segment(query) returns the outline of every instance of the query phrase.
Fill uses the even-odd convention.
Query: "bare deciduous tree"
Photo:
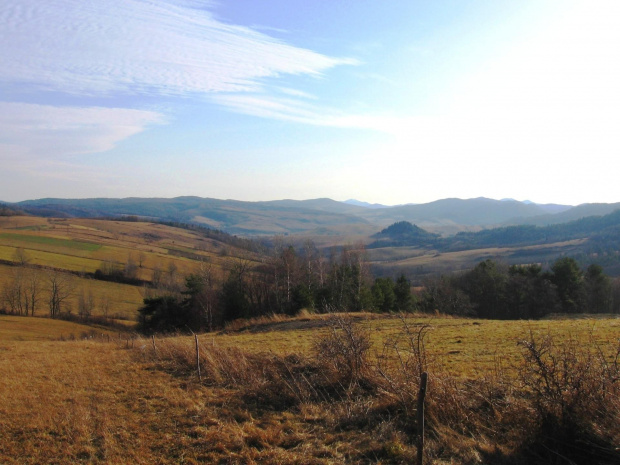
[[[79,296],[78,303],[78,312],[81,318],[88,319],[92,314],[92,312],[95,306],[95,300],[91,289],[87,291],[83,289]]]
[[[23,305],[24,281],[23,271],[21,268],[12,271],[12,275],[9,280],[7,280],[3,287],[2,296],[2,300],[3,304],[11,314],[15,314],[20,315],[24,313]]]
[[[129,253],[128,258],[124,268],[124,273],[125,277],[132,279],[133,279],[137,278],[138,266],[134,258],[133,254]]]
[[[104,318],[109,318],[109,312],[111,305],[111,300],[109,294],[105,294],[101,297],[99,305]]]
[[[72,277],[70,275],[54,270],[48,273],[47,278],[48,302],[50,313],[50,317],[55,318],[59,316],[68,299],[73,295],[74,289],[74,285]]]
[[[37,307],[42,298],[42,278],[40,272],[33,270],[29,270],[25,273],[23,294],[25,311],[30,313],[30,316],[34,316]]]
[[[29,263],[30,259],[29,255],[23,248],[19,247],[15,250],[13,257],[14,261],[18,263],[19,265],[23,266]]]
[[[157,289],[161,287],[162,285],[162,271],[159,265],[160,264],[156,264],[153,269],[152,271],[151,284],[152,287]]]
[[[1,297],[3,305],[7,308],[10,313],[21,315],[34,315],[38,304],[41,299],[41,294],[42,286],[40,273],[36,270],[20,267],[13,270],[10,277],[4,284]]]
[[[202,314],[206,320],[207,326],[209,331],[213,331],[214,325],[214,315],[217,304],[218,290],[216,286],[216,276],[212,264],[201,261],[198,274],[201,284],[201,290],[197,298],[197,302],[200,307]]]

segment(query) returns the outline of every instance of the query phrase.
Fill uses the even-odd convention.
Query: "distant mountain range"
[[[376,209],[377,208],[390,208],[390,206],[375,203],[373,204],[353,199],[349,199],[349,200],[344,201],[344,203],[363,207]]]
[[[63,217],[108,217],[128,215],[151,219],[199,224],[239,235],[303,234],[308,235],[373,235],[395,222],[406,221],[433,233],[449,235],[464,231],[473,231],[495,227],[527,224],[541,226],[564,223],[586,217],[606,215],[620,208],[620,203],[606,204],[585,204],[577,206],[559,205],[542,205],[530,202],[522,202],[510,199],[496,200],[486,198],[464,199],[445,199],[423,204],[402,205],[394,207],[351,200],[340,202],[325,198],[306,200],[283,200],[252,202],[194,197],[179,197],[175,198],[73,199],[57,199],[51,198],[25,201],[6,205],[33,215]]]

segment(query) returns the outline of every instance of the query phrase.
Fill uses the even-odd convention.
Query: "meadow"
[[[481,463],[518,464],[535,463],[617,463],[620,434],[617,421],[620,410],[617,384],[599,376],[597,386],[606,388],[604,399],[588,390],[594,380],[583,374],[601,367],[597,349],[602,350],[604,366],[618,375],[618,339],[620,319],[562,319],[534,322],[504,322],[410,315],[405,319],[372,315],[305,315],[295,318],[276,317],[233,323],[224,331],[198,335],[201,378],[196,371],[195,337],[187,336],[144,338],[129,333],[82,340],[59,339],[70,327],[51,329],[49,319],[34,318],[19,326],[4,325],[24,317],[0,317],[6,330],[0,333],[0,430],[0,462],[10,464],[40,463],[145,464],[247,463],[290,464],[379,463],[413,463],[416,458],[415,404],[420,366],[428,372],[426,464]],[[575,412],[557,411],[554,399],[536,391],[536,368],[523,341],[543,341],[553,339],[548,352],[569,365],[563,373],[579,377],[585,398],[567,384],[563,400]],[[558,441],[565,441],[573,429],[589,453],[575,452]],[[558,415],[552,429],[543,420],[541,414]],[[585,423],[579,419],[586,407],[590,416]],[[359,366],[347,362],[359,356]],[[48,341],[36,336],[48,332]],[[370,345],[355,345],[366,338]]]
[[[116,332],[112,332],[106,328],[66,321],[44,318],[39,318],[5,315],[0,315],[0,345],[0,350],[10,350],[9,347],[14,347],[7,344],[17,341],[53,341],[67,339],[78,339],[95,334],[99,336],[113,334],[116,336]]]

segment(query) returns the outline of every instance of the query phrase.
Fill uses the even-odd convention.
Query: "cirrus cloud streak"
[[[189,93],[236,92],[260,89],[262,79],[288,74],[318,75],[335,65],[354,64],[355,60],[333,58],[305,49],[288,45],[255,30],[217,21],[209,10],[194,8],[195,3],[177,3],[161,0],[150,1],[134,0],[109,0],[105,2],[85,2],[78,0],[6,0],[0,8],[0,43],[12,45],[0,47],[0,60],[3,64],[0,81],[26,83],[41,89],[88,95],[118,92],[177,95]]]

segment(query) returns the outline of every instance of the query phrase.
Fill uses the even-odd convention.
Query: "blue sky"
[[[187,195],[244,200],[301,199],[328,197],[338,200],[351,198],[387,204],[418,203],[449,197],[471,198],[479,196],[571,204],[620,201],[617,175],[620,157],[620,2],[554,0],[423,1],[231,0],[227,1],[167,0],[3,0],[0,13],[0,200],[13,201],[45,197],[169,197]]]

